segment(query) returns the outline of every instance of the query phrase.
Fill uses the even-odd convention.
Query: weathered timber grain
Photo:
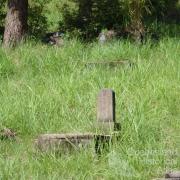
[[[39,136],[35,141],[36,146],[42,151],[46,152],[52,150],[64,151],[75,150],[79,150],[80,148],[84,148],[88,147],[92,144],[95,143],[95,147],[96,149],[101,148],[105,144],[110,142],[111,136],[109,135],[98,135],[89,133],[83,134],[79,134],[79,133],[77,134],[44,134]]]
[[[97,117],[98,127],[102,132],[109,133],[113,131],[114,131],[115,127],[115,92],[113,90],[109,89],[105,89],[101,90],[98,96],[97,101]]]
[[[87,146],[91,143],[92,139],[93,141],[94,135],[89,133],[87,134],[45,134],[41,135],[37,138],[36,143],[37,146],[40,150],[45,151],[59,149],[77,149],[80,147],[85,147]]]
[[[177,172],[170,172],[165,174],[165,178],[179,178],[179,180],[180,180],[180,171],[175,171]]]
[[[98,122],[102,123],[105,122],[110,123],[114,123],[115,121],[115,92],[113,90],[109,89],[105,89],[101,90],[98,96],[97,109],[97,118]]]

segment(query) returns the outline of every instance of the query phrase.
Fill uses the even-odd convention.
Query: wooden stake
[[[167,173],[165,174],[165,178],[179,178],[179,180],[180,180],[180,171],[176,171],[178,172],[173,172]]]
[[[114,131],[115,121],[115,92],[110,89],[105,89],[101,90],[98,96],[97,103],[97,117],[98,125],[102,132],[107,133],[111,133],[109,132]]]

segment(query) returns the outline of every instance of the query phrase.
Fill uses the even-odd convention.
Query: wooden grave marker
[[[180,180],[180,171],[175,171],[177,172],[170,172],[165,174],[165,178],[168,178],[166,179],[171,178],[179,178],[179,180]]]
[[[106,133],[110,134],[113,130],[114,132],[115,120],[115,92],[109,89],[105,89],[101,90],[98,96],[97,101],[97,115],[98,129],[99,127],[101,132],[108,134]]]
[[[116,122],[115,121],[115,92],[109,89],[104,89],[102,90],[101,90],[98,96],[97,105],[97,120],[98,124],[97,129],[101,132],[95,134],[91,133],[83,133],[85,134],[80,133],[72,134],[73,133],[65,134],[44,134],[39,136],[35,141],[36,146],[41,150],[44,151],[54,150],[58,150],[62,151],[63,149],[68,150],[75,149],[75,150],[83,147],[87,147],[94,142],[95,142],[95,149],[98,154],[101,150],[102,145],[109,144],[111,141]]]
[[[153,180],[180,180],[180,171],[175,171],[173,172],[169,172],[165,174],[165,178],[157,178]]]

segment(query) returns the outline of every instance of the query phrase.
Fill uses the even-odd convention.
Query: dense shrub
[[[2,36],[4,31],[4,27],[5,13],[5,0],[1,0],[0,11],[0,42],[2,40]]]
[[[180,22],[179,18],[180,14],[180,2],[177,0],[161,0],[157,1],[155,0],[151,0],[152,7],[151,11],[152,13],[152,17],[154,17],[161,21],[175,22],[177,22],[175,23]]]
[[[29,17],[28,21],[29,29],[29,34],[34,37],[39,37],[50,31],[64,31],[68,32],[72,35],[84,37],[87,39],[90,39],[97,36],[103,29],[114,29],[120,32],[122,32],[126,30],[131,33],[136,32],[140,32],[139,35],[144,31],[145,24],[149,26],[149,22],[153,22],[155,20],[168,23],[171,22],[175,23],[179,23],[179,18],[180,14],[179,7],[180,5],[178,0],[112,0],[46,0],[29,0]],[[6,0],[1,0],[0,13],[0,39],[2,39],[3,30],[5,15],[5,8]]]
[[[29,34],[34,37],[41,36],[47,29],[47,20],[45,16],[44,17],[43,12],[44,4],[39,2],[40,3],[31,3],[29,6],[28,14],[29,14],[28,22],[29,30]]]
[[[89,38],[91,38],[95,36],[103,29],[113,29],[119,27],[123,24],[123,17],[120,4],[118,0],[90,0],[86,1],[82,0],[72,0],[71,3],[74,3],[73,9],[71,8],[71,4],[66,4],[64,5],[62,13],[63,17],[63,22],[61,22],[61,26],[62,26],[66,29],[77,32],[84,37]]]

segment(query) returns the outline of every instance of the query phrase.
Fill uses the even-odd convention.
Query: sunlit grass
[[[6,127],[11,128],[17,132],[20,139],[18,142],[12,142],[0,141],[0,179],[139,179],[151,179],[162,175],[166,170],[177,169],[180,167],[180,141],[179,139],[180,115],[180,45],[178,39],[169,39],[162,39],[158,44],[151,44],[150,42],[140,46],[126,41],[117,41],[102,46],[95,43],[84,45],[77,41],[73,41],[67,42],[63,48],[50,47],[40,44],[29,43],[11,51],[9,50],[0,49],[0,129]],[[68,132],[85,132],[94,131],[94,125],[96,121],[96,98],[99,90],[103,88],[111,88],[116,92],[117,102],[117,121],[121,123],[122,127],[120,140],[111,147],[110,152],[98,159],[91,150],[70,155],[55,156],[54,154],[46,155],[38,154],[34,149],[32,141],[41,133]],[[131,67],[106,67],[102,66],[86,67],[87,62],[122,60],[127,59],[135,64]]]

